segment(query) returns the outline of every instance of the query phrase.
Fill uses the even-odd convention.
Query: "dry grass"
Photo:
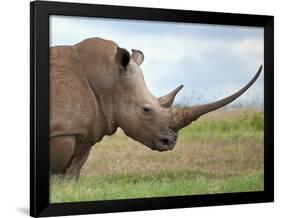
[[[210,174],[210,176],[221,176],[240,175],[250,171],[263,169],[263,134],[261,133],[260,137],[241,139],[237,137],[232,139],[209,138],[205,141],[200,139],[196,140],[187,138],[180,133],[176,147],[172,151],[164,152],[153,151],[139,143],[127,137],[120,128],[115,135],[109,137],[107,136],[99,143],[93,146],[90,156],[82,170],[82,175],[100,176],[116,174],[127,174],[136,172],[144,174],[165,171],[172,171],[187,170]],[[223,111],[212,113],[199,121],[198,122],[229,118],[232,121],[243,114],[244,110],[233,110],[231,111]],[[188,127],[185,131],[188,133]]]

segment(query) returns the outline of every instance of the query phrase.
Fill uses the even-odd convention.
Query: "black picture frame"
[[[133,7],[98,5],[90,4],[70,3],[35,1],[30,3],[30,76],[31,80],[30,85],[30,129],[30,215],[35,217],[40,216],[51,216],[98,213],[132,211],[177,208],[222,205],[267,202],[274,202],[274,196],[274,111],[274,16],[255,15],[179,10]],[[112,200],[88,202],[58,203],[50,204],[49,199],[49,95],[49,15],[79,16],[111,18],[179,22],[232,25],[264,27],[264,99],[265,124],[264,135],[264,191],[185,196],[173,197],[161,197],[140,199]]]

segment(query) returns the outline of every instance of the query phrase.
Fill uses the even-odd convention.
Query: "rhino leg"
[[[71,159],[72,158],[75,147],[75,137],[73,136],[60,136],[58,137],[52,138],[50,141],[50,170],[51,174],[65,174],[67,167],[67,166]]]
[[[88,157],[90,152],[90,148],[80,153],[76,156],[74,157],[70,163],[67,168],[66,176],[69,178],[75,178],[76,180],[78,179],[80,175],[80,171],[81,169]]]

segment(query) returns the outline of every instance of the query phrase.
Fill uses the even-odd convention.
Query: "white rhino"
[[[133,49],[131,54],[113,42],[99,38],[90,38],[72,46],[57,46],[50,48],[50,165],[50,173],[67,175],[78,178],[81,169],[88,157],[91,147],[105,136],[114,134],[119,126],[126,135],[154,150],[165,151],[173,149],[176,143],[179,130],[198,118],[202,115],[219,108],[233,101],[247,90],[256,80],[261,73],[262,65],[252,80],[240,90],[227,98],[208,104],[190,107],[171,107],[176,95],[183,86],[180,86],[165,96],[158,98],[151,94],[147,88],[140,66],[145,58],[141,51]]]

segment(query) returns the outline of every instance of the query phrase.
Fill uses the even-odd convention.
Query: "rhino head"
[[[189,107],[173,107],[172,105],[176,95],[183,87],[182,85],[178,87],[167,95],[158,98],[151,94],[145,83],[143,74],[140,67],[144,59],[144,55],[141,51],[133,49],[131,55],[127,50],[117,47],[115,58],[115,61],[118,67],[118,80],[115,84],[113,96],[114,114],[115,123],[124,131],[126,135],[145,145],[153,150],[162,151],[172,150],[175,146],[179,130],[190,124],[201,116],[224,106],[230,103],[241,95],[254,83],[261,73],[262,65],[256,74],[250,82],[237,92],[223,99],[207,104]]]

